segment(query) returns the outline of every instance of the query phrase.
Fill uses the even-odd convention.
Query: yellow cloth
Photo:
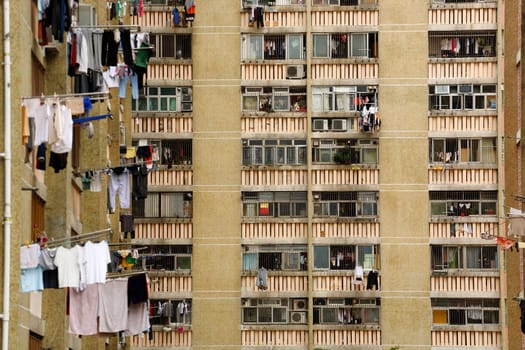
[[[127,147],[125,157],[126,159],[135,158],[136,156],[136,148],[134,147]]]

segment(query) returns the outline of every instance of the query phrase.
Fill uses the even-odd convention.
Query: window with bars
[[[496,31],[455,31],[453,32],[429,32],[429,58],[454,58],[477,57],[496,57]]]
[[[495,110],[497,107],[497,97],[496,84],[455,84],[451,85],[429,85],[429,110]]]
[[[241,39],[241,44],[242,60],[304,60],[306,56],[306,40],[304,34],[244,34]]]
[[[432,0],[433,4],[450,4],[469,3],[480,3],[497,2],[497,0]]]
[[[152,147],[154,153],[159,155],[159,164],[168,166],[169,167],[175,165],[192,165],[192,139],[174,139],[151,140],[147,140]],[[133,141],[134,146],[138,146],[138,141]]]
[[[146,199],[133,200],[132,209],[133,207],[133,215],[138,218],[192,218],[192,192],[148,192],[148,195]]]
[[[307,315],[307,299],[303,298],[249,298],[245,299],[242,299],[242,323],[247,325],[256,324],[306,324],[308,320]]]
[[[150,312],[149,317],[151,325],[191,325],[192,321],[192,299],[150,299]],[[154,283],[154,276],[151,281]]]
[[[314,270],[354,270],[357,266],[361,266],[364,270],[379,269],[380,263],[379,245],[365,244],[361,245],[315,245],[313,249],[314,255]]]
[[[456,299],[448,298],[431,298],[433,325],[463,325],[486,324],[499,324],[499,299],[482,299],[478,298],[466,299],[460,298]]]
[[[250,112],[258,111],[271,112],[306,112],[306,86],[291,87],[242,87],[241,94],[243,111]]]
[[[363,85],[356,86],[312,86],[312,112],[357,112],[362,110],[365,105],[368,109],[372,108],[377,109],[378,103],[377,86]]]
[[[378,58],[378,33],[348,33],[344,32],[342,33],[331,33],[313,34],[313,58]]]
[[[377,0],[312,0],[312,4],[315,5],[324,5],[345,6],[370,6],[375,5],[377,4]]]
[[[145,270],[152,271],[150,270],[163,271],[172,271],[191,270],[192,266],[192,245],[150,245],[141,251],[139,257],[137,260],[137,264],[134,265],[133,269]]]
[[[378,325],[380,318],[380,298],[313,298],[313,324],[321,324],[359,325],[363,324]]]
[[[353,164],[378,164],[378,139],[314,139],[312,142],[312,162],[317,164],[328,163]]]
[[[377,210],[378,192],[355,192],[314,192],[313,195],[314,200],[313,207],[314,217],[377,217]]]
[[[144,88],[144,93],[140,95],[138,99],[132,99],[132,112],[192,112],[192,87],[150,87],[148,88]]]
[[[192,38],[191,34],[155,33],[150,33],[150,42],[155,48],[153,57],[162,58],[191,59],[192,57]]]
[[[242,192],[242,214],[244,218],[257,217],[307,217],[307,193],[302,191],[291,192],[287,191],[279,191],[275,192]]]
[[[246,246],[243,255],[243,271],[257,270],[263,267],[268,270],[285,271],[306,271],[307,267],[307,246],[291,246],[282,245],[278,246]]]
[[[464,163],[466,162],[471,163],[496,164],[497,158],[497,145],[496,138],[493,137],[489,138],[433,138],[429,140],[429,162],[433,163],[437,162],[442,163]]]
[[[467,216],[497,216],[497,191],[429,191],[431,217],[448,216],[458,216],[462,217]]]
[[[468,269],[477,270],[481,269],[496,270],[498,266],[498,250],[497,246],[477,245],[462,246],[460,245],[431,245],[431,265],[433,271],[446,271],[452,269],[461,269],[466,270]]]
[[[285,140],[278,140],[274,139],[270,140],[253,139],[249,140],[242,140],[243,146],[242,165],[302,165],[306,164],[306,139],[296,140],[287,139]]]

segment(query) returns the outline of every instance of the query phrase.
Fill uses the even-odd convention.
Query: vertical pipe
[[[11,118],[11,81],[10,40],[10,17],[9,0],[3,0],[4,48],[4,143],[5,147],[3,156],[5,161],[4,167],[5,173],[4,179],[5,185],[4,217],[3,221],[4,229],[4,257],[3,280],[3,303],[2,326],[2,350],[8,350],[9,323],[10,291],[10,276],[11,222]]]

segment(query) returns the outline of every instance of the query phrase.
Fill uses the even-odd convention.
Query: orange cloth
[[[21,108],[22,116],[21,114],[22,120],[22,144],[27,146],[29,138],[30,134],[27,108],[23,103]]]

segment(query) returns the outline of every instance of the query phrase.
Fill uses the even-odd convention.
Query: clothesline
[[[121,29],[119,28],[126,29],[137,29],[137,31],[140,31],[140,25],[132,25],[117,24],[113,25],[90,25],[80,26],[76,25],[71,27],[72,30],[77,29],[102,29],[100,30],[109,29]]]
[[[106,276],[106,280],[121,278],[126,277],[134,276],[143,274],[147,274],[147,271],[145,270],[141,271],[128,272],[120,273],[108,273]]]
[[[106,229],[95,231],[63,238],[57,239],[53,239],[49,240],[45,243],[48,248],[58,247],[66,243],[70,244],[73,243],[77,243],[83,240],[91,240],[97,238],[104,238],[107,240],[112,231],[111,227]]]
[[[77,170],[76,169],[75,174],[79,175],[86,172],[91,171],[107,171],[113,169],[120,168],[137,166],[146,165],[152,165],[158,161],[147,161],[149,162],[143,161],[139,161],[141,162],[128,163],[112,166],[108,166],[101,168],[90,168]],[[147,169],[150,170],[154,170],[152,169]]]
[[[111,95],[109,91],[106,91],[102,92],[97,92],[79,93],[57,94],[56,93],[52,95],[45,95],[43,94],[39,96],[25,96],[21,97],[22,100],[33,99],[43,98],[44,99],[50,99],[57,98],[59,99],[71,97],[89,97],[93,96],[95,98],[99,98],[103,97],[107,98],[111,98]]]

